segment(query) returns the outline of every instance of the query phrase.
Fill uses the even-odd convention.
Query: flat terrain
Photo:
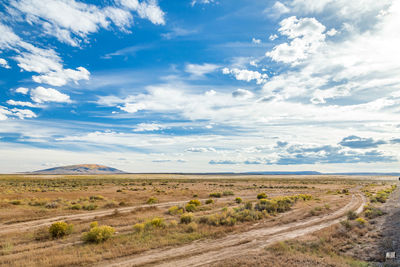
[[[9,266],[175,266],[341,266],[364,266],[385,261],[384,254],[388,251],[399,251],[400,242],[396,233],[399,223],[399,191],[396,187],[396,177],[336,176],[305,176],[223,175],[119,174],[115,175],[4,175],[0,176],[0,265]],[[115,231],[108,239],[100,242],[91,242],[82,237],[88,232],[102,226],[111,226]],[[56,222],[65,222],[71,226],[63,236],[52,236],[48,229]],[[362,253],[369,250],[375,253]]]

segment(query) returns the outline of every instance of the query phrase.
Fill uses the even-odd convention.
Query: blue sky
[[[337,0],[252,1],[204,0],[160,1],[116,0],[91,1],[63,0],[5,0],[0,5],[0,172],[17,172],[69,164],[98,163],[133,172],[183,172],[309,170],[330,172],[355,171],[399,171],[400,87],[400,31],[400,4],[393,0],[374,1],[370,0],[351,1]]]

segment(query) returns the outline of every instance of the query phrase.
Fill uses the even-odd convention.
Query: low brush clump
[[[223,194],[223,196],[233,196],[234,194],[234,192],[230,191],[224,191]]]
[[[210,192],[209,197],[220,198],[221,198],[222,194],[219,192],[215,192],[217,193],[211,193]]]
[[[146,204],[156,204],[158,201],[158,199],[154,197],[150,197],[146,202]]]
[[[212,199],[207,199],[205,202],[205,204],[209,205],[207,204],[213,204],[214,202],[214,200]]]
[[[370,194],[369,196],[370,198],[370,202],[373,203],[379,202],[381,203],[385,203],[389,197],[390,195],[397,187],[396,185],[392,185],[391,187],[383,190],[378,191],[375,195]]]
[[[183,224],[188,224],[192,222],[194,218],[193,214],[191,213],[186,213],[182,214],[180,218],[180,222]]]
[[[364,208],[364,215],[369,219],[373,219],[377,217],[381,216],[385,214],[382,210],[376,207],[374,207],[371,205],[366,205]]]
[[[266,199],[267,197],[266,193],[260,193],[257,195],[257,199]]]
[[[204,216],[199,218],[199,223],[212,225],[217,226],[223,225],[232,226],[238,222],[253,221],[268,217],[269,215],[287,211],[295,204],[297,200],[303,199],[308,200],[312,198],[311,196],[306,196],[294,195],[296,196],[284,197],[280,197],[272,199],[260,199],[258,203],[253,207],[252,202],[245,203],[243,206],[231,209],[224,208],[222,212],[208,216]]]
[[[182,207],[174,206],[170,207],[168,210],[168,214],[173,215],[183,214],[184,210]]]
[[[73,229],[73,225],[72,224],[68,224],[65,222],[56,222],[51,225],[48,230],[52,238],[60,238],[65,236],[71,234]]]
[[[108,226],[98,226],[97,222],[93,222],[95,223],[91,223],[91,229],[87,232],[82,235],[82,240],[87,243],[100,243],[105,241],[109,239],[114,235],[115,231],[114,227]]]

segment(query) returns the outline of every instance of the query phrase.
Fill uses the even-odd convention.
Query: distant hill
[[[92,164],[83,164],[79,165],[74,165],[57,167],[36,171],[30,173],[35,174],[54,174],[52,175],[61,174],[73,174],[71,175],[80,174],[119,174],[124,173],[123,171],[113,168],[102,165]]]

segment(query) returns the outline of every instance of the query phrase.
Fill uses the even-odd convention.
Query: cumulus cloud
[[[128,8],[131,10],[137,11],[137,12],[141,18],[149,19],[152,23],[164,25],[165,23],[165,17],[164,19],[165,14],[158,5],[156,1],[155,0],[151,0],[147,2],[144,1],[140,2],[137,0],[119,0],[120,4],[124,7]]]
[[[276,34],[272,34],[269,36],[269,40],[273,41],[278,38],[278,35]]]
[[[39,105],[31,103],[31,102],[18,101],[12,100],[8,100],[6,103],[11,106],[24,106],[34,108],[40,107]]]
[[[31,118],[36,118],[37,116],[33,111],[26,109],[19,109],[17,108],[9,109],[5,107],[0,106],[0,121],[5,120],[6,120],[10,117],[16,117],[20,119]]]
[[[14,92],[19,93],[25,95],[29,92],[29,89],[24,87],[20,87],[14,90],[16,91]]]
[[[11,68],[8,64],[8,63],[5,59],[1,58],[0,59],[0,67],[7,68],[5,69],[10,69]]]
[[[87,42],[88,35],[98,32],[101,28],[106,29],[110,29],[110,25],[114,24],[118,28],[126,32],[128,27],[132,25],[133,19],[132,12],[136,12],[139,17],[150,20],[153,24],[165,24],[164,13],[155,1],[120,0],[115,4],[101,8],[95,5],[73,0],[69,1],[65,0],[12,0],[7,7],[9,13],[14,15],[8,20],[20,23],[24,21],[30,25],[35,27],[39,26],[43,29],[42,33],[56,37],[59,41],[74,46],[80,46],[82,41]],[[27,42],[20,38],[11,28],[0,23],[0,50],[11,50],[17,54],[13,58],[21,69],[30,72],[35,72],[39,74],[32,77],[34,82],[48,84],[52,86],[63,86],[70,82],[77,82],[81,80],[88,80],[90,76],[90,72],[85,68],[81,66],[74,69],[68,68],[64,68],[63,61],[57,53],[52,49],[45,49]],[[4,59],[0,59],[0,66],[9,67],[8,63]]]
[[[252,43],[257,44],[261,44],[261,40],[260,39],[252,38]]]
[[[299,60],[307,58],[309,54],[315,53],[324,43],[325,39],[325,35],[324,33],[326,29],[324,25],[323,25],[314,18],[304,18],[298,19],[294,16],[281,20],[279,31],[281,34],[286,36],[292,41],[289,43],[283,43],[274,47],[272,51],[267,52],[266,55],[275,61],[280,62],[297,64]]]
[[[226,75],[230,74],[234,76],[237,80],[249,82],[254,80],[259,84],[265,83],[268,77],[268,75],[267,74],[263,74],[257,71],[253,71],[251,70],[234,68],[232,69],[227,68],[223,68],[222,72]]]
[[[265,9],[264,11],[265,15],[266,13],[270,18],[277,19],[282,16],[282,15],[290,12],[290,10],[286,5],[279,1],[276,1],[273,6]]]
[[[16,43],[20,41],[20,38],[15,34],[11,28],[5,25],[0,22],[0,49],[9,49],[13,47],[15,43]]]
[[[2,32],[5,36],[0,37],[0,49],[10,49],[18,52],[18,55],[13,58],[21,69],[30,72],[35,72],[41,75],[31,77],[36,83],[44,83],[56,86],[61,86],[66,84],[71,81],[76,83],[80,80],[89,80],[90,73],[84,67],[78,67],[77,70],[68,69],[64,69],[62,60],[56,52],[52,49],[45,49],[37,47],[20,39],[17,35],[15,35],[11,29],[0,24],[0,35]]]
[[[40,86],[33,89],[31,90],[30,95],[32,100],[37,103],[51,102],[64,103],[70,103],[71,101],[69,96],[60,92],[55,89],[51,88],[45,88]]]
[[[111,22],[123,31],[132,24],[133,20],[132,14],[126,8],[136,12],[142,18],[150,20],[153,24],[165,24],[164,13],[155,1],[141,2],[134,0],[120,0],[117,6],[108,6],[101,8],[91,4],[73,0],[20,0],[9,2],[15,13],[18,12],[31,24],[37,24],[42,26],[46,34],[54,36],[60,41],[73,46],[79,46],[82,40],[90,34],[97,32],[101,28],[109,29]]]

